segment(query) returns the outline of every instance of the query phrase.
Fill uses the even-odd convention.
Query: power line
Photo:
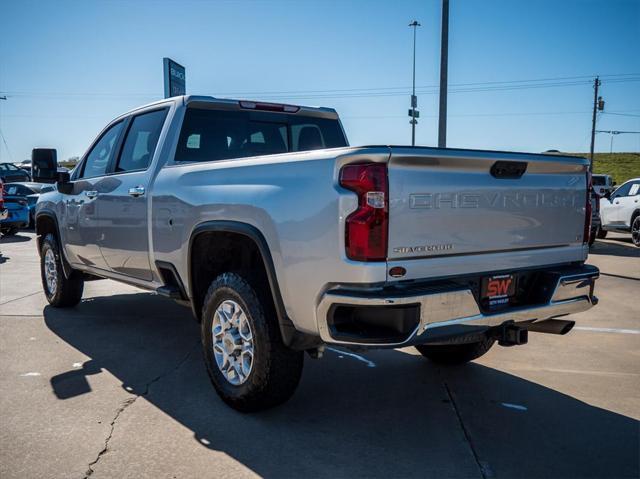
[[[338,98],[380,96],[396,96],[403,95],[412,87],[404,86],[392,87],[310,90],[272,91],[253,91],[219,92],[217,96],[254,95],[268,96],[274,98]],[[582,85],[591,84],[591,76],[574,76],[572,77],[561,77],[463,83],[451,84],[451,92],[501,91]],[[44,97],[57,98],[76,97],[80,98],[89,96],[94,97],[117,98],[154,98],[158,96],[145,93],[116,94],[91,92],[79,93],[51,92],[7,91],[1,93],[13,97]],[[640,73],[627,73],[623,74],[602,75],[601,78],[607,79],[607,83],[615,83],[640,81]],[[439,85],[416,86],[419,93],[428,94],[438,94]]]
[[[615,112],[603,112],[604,114],[621,116],[630,117],[635,117],[640,118],[640,115],[623,113]]]

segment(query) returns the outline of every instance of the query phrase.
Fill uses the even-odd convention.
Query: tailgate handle
[[[518,179],[523,176],[527,168],[527,162],[507,161],[496,161],[492,166],[490,172],[493,177],[501,179]]]

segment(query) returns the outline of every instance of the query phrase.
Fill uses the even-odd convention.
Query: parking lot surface
[[[156,478],[219,477],[594,477],[640,477],[640,251],[620,234],[596,243],[588,261],[602,269],[596,290],[600,305],[574,317],[578,326],[565,337],[531,333],[528,345],[510,348],[494,347],[487,355],[468,366],[439,367],[420,357],[413,348],[356,354],[331,348],[320,361],[306,358],[302,382],[294,397],[285,405],[263,413],[243,415],[226,407],[211,387],[201,358],[199,329],[189,310],[154,294],[106,280],[86,283],[83,303],[69,310],[49,308],[42,292],[34,233],[21,233],[0,243],[0,458],[0,478],[39,477],[151,477]]]

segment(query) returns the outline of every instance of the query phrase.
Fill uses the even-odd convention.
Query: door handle
[[[145,193],[145,188],[142,186],[135,186],[137,187],[133,187],[128,190],[128,194],[134,197],[138,197],[144,195]]]
[[[85,197],[86,195],[89,199],[93,199],[97,197],[98,195],[98,191],[94,190],[90,190],[92,191],[85,191]]]

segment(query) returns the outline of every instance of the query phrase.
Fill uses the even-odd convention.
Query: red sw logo
[[[503,296],[508,294],[513,278],[509,277],[511,278],[493,279],[489,280],[486,291],[488,297]]]

